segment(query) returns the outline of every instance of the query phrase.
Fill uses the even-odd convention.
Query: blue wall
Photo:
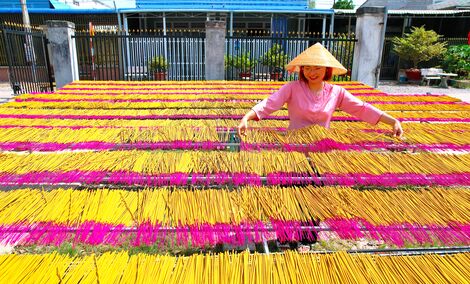
[[[204,0],[200,1],[194,0],[174,0],[170,1],[166,0],[136,0],[136,7],[143,9],[182,9],[195,10],[199,9],[206,10],[277,10],[303,10],[308,8],[306,0]]]
[[[49,8],[50,6],[49,0],[27,0],[27,7],[30,8]],[[21,0],[3,0],[1,6],[3,8],[21,8],[20,1]]]

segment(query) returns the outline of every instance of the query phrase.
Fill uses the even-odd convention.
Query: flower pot
[[[470,89],[470,80],[462,80],[452,79],[454,80],[450,80],[453,87],[459,88],[463,88]]]
[[[157,80],[166,80],[166,72],[154,72],[154,79]]]
[[[281,73],[283,72],[273,72],[271,73],[270,74],[270,79],[275,81],[279,81],[281,79],[283,74]]]
[[[240,72],[239,75],[240,79],[243,80],[250,80],[251,76],[251,72]]]
[[[421,79],[421,71],[418,69],[408,69],[405,71],[408,81],[420,81]]]

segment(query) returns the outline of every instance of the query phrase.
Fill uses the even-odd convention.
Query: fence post
[[[358,40],[355,46],[352,74],[352,80],[356,80],[371,86],[377,87],[380,70],[381,59],[387,15],[385,7],[361,7],[356,12],[357,17],[356,32],[356,37]]]
[[[47,29],[47,36],[51,50],[51,54],[56,84],[56,88],[58,89],[71,82],[79,80],[79,73],[78,64],[75,41],[71,38],[75,33],[75,23],[64,21],[46,21]]]
[[[218,20],[211,20],[206,22],[206,33],[205,56],[205,80],[224,80],[224,66],[225,44],[226,22]]]

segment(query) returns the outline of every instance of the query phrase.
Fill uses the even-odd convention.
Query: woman
[[[299,80],[291,82],[283,86],[276,92],[253,107],[242,119],[238,127],[238,135],[245,135],[249,120],[259,120],[278,110],[287,102],[288,107],[289,121],[289,131],[315,124],[329,128],[333,112],[338,108],[373,125],[382,122],[392,126],[393,136],[402,137],[403,131],[400,122],[396,119],[371,105],[363,102],[341,87],[325,82],[331,79],[333,75],[340,75],[348,72],[319,42],[306,50],[290,62],[287,67],[288,72],[299,72]]]

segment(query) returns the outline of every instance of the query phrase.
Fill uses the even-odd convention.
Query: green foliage
[[[271,68],[271,70],[275,72],[279,72],[283,70],[287,64],[289,60],[289,56],[284,52],[280,44],[273,44],[271,48],[260,58],[260,63]]]
[[[209,246],[202,247],[192,247],[190,244],[186,245],[175,245],[176,240],[173,236],[168,238],[173,240],[173,242],[168,242],[163,245],[157,243],[150,245],[146,245],[134,246],[126,242],[117,246],[100,244],[99,245],[77,244],[72,244],[72,242],[65,242],[58,246],[51,245],[43,246],[32,245],[30,246],[16,246],[14,250],[14,254],[43,254],[56,252],[56,253],[73,257],[78,257],[90,255],[94,255],[99,256],[108,252],[125,252],[130,255],[134,255],[143,253],[153,255],[161,254],[176,255],[183,255],[187,256],[198,253],[213,253],[215,249]]]
[[[241,72],[246,72],[246,73],[250,72],[253,67],[257,64],[257,60],[250,57],[250,53],[246,51],[246,53],[240,55],[234,56],[228,56],[228,65],[236,68]]]
[[[233,61],[233,56],[228,55],[224,55],[224,70],[227,70],[229,66],[230,67],[234,67],[232,63]]]
[[[444,55],[443,65],[444,65],[446,71],[459,74],[459,77],[467,79],[470,79],[470,45],[457,45],[449,47],[447,51]]]
[[[163,56],[156,56],[149,61],[149,68],[151,72],[165,72],[168,68],[168,64],[166,60]]]
[[[403,38],[395,37],[392,40],[394,46],[393,51],[403,59],[411,61],[414,68],[418,68],[419,62],[427,61],[433,58],[442,56],[446,49],[446,42],[437,42],[442,36],[431,30],[425,30],[424,26],[421,27],[412,27],[411,33],[405,34]]]
[[[60,245],[60,246],[56,248],[56,251],[60,254],[66,254],[72,257],[76,256],[78,253],[78,251],[76,247],[75,247],[70,243],[64,242],[64,243]]]
[[[332,8],[335,9],[354,9],[354,5],[352,0],[337,0],[334,4]]]

